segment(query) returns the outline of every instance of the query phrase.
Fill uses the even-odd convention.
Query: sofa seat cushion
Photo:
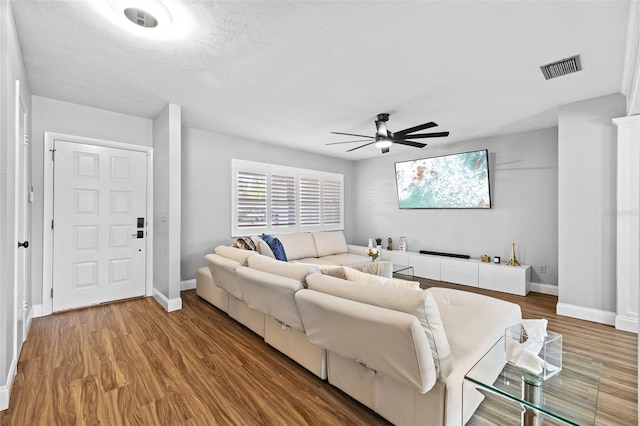
[[[442,379],[447,377],[453,369],[453,363],[451,355],[451,350],[436,301],[429,290],[420,290],[385,287],[343,280],[335,277],[315,273],[307,276],[307,287],[312,290],[330,294],[339,297],[411,314],[417,317],[428,339],[434,361],[434,365],[438,376]]]
[[[344,236],[343,231],[326,231],[324,232],[314,232],[312,233],[318,257],[322,257],[336,254],[347,253],[348,251],[348,247]]]
[[[372,261],[369,257],[356,254],[348,253],[341,253],[322,257],[323,260],[338,265],[346,266],[365,263]]]
[[[438,305],[445,330],[447,334],[451,350],[454,367],[452,372],[446,379],[447,394],[445,411],[448,424],[462,424],[461,411],[462,404],[468,405],[472,402],[462,399],[462,387],[464,380],[464,376],[504,333],[506,328],[521,322],[521,310],[517,304],[469,292],[444,288],[433,287],[429,289]],[[494,370],[485,373],[494,379],[502,369],[503,365],[496,365]]]
[[[279,234],[274,234],[274,237],[278,239],[283,245],[287,260],[296,260],[311,257],[318,257],[314,241],[311,233],[305,232],[299,232],[301,233]]]

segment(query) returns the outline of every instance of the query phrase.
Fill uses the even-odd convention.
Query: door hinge
[[[54,220],[52,220],[51,223],[51,229],[54,229]]]
[[[50,150],[52,157],[52,161],[55,161],[55,154],[56,150],[55,148]]]
[[[50,297],[53,298],[53,288],[51,288]]]

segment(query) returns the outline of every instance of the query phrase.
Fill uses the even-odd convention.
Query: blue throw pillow
[[[277,260],[287,261],[287,259],[284,248],[281,242],[276,238],[270,235],[262,234],[261,238],[268,244]]]

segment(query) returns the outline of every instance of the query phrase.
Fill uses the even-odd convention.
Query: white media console
[[[423,278],[454,283],[525,296],[530,291],[531,281],[531,269],[530,265],[510,266],[504,263],[499,264],[483,262],[477,259],[466,259],[409,252],[382,250],[380,259],[392,261],[396,264],[409,265],[414,268],[414,275]]]

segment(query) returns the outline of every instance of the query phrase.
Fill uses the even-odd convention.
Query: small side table
[[[393,277],[407,280],[414,281],[415,279],[413,266],[408,265],[404,265],[393,263],[393,272],[392,270]]]
[[[573,425],[595,425],[602,365],[587,358],[563,352],[562,369],[558,374],[546,380],[540,378],[520,368],[506,362],[505,338],[503,335],[464,377],[463,398],[474,398],[469,392],[478,392],[494,394],[511,403],[517,403],[522,407],[520,421],[522,425],[539,426],[544,418],[554,419],[557,423]],[[495,371],[500,362],[504,367],[496,377],[487,372]],[[517,424],[516,419],[505,420],[507,424]]]

